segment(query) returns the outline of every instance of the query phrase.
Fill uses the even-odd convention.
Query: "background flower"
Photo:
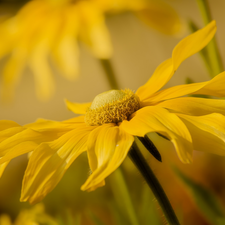
[[[141,17],[155,28],[170,34],[177,33],[180,29],[180,22],[178,16],[175,11],[171,8],[166,7],[163,3],[156,3],[143,0],[139,1],[135,0],[130,1],[122,0],[113,0],[107,1],[93,0],[83,1],[61,0],[57,1],[49,0],[41,0],[37,1],[30,1],[22,7],[16,15],[1,22],[0,27],[1,36],[0,39],[0,58],[8,56],[2,72],[3,82],[2,89],[3,95],[8,96],[12,93],[16,85],[27,67],[32,71],[35,80],[37,96],[41,99],[49,99],[52,95],[55,87],[53,78],[52,69],[49,63],[50,58],[56,67],[61,73],[65,77],[70,80],[76,79],[79,72],[79,58],[78,39],[85,43],[89,48],[95,57],[102,59],[107,59],[111,57],[112,53],[112,49],[109,32],[105,24],[105,14],[109,12],[118,12],[126,10],[137,12]],[[165,30],[163,23],[166,21]]]

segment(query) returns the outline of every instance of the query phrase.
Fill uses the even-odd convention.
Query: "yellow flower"
[[[178,156],[183,163],[190,163],[192,159],[192,151],[196,150],[210,152],[221,155],[225,155],[225,99],[209,99],[185,96],[191,94],[199,94],[225,97],[225,73],[221,73],[209,81],[172,87],[164,90],[159,91],[169,80],[184,60],[202,49],[212,38],[216,31],[216,25],[214,20],[205,27],[183,39],[174,49],[171,58],[160,64],[148,82],[142,86],[134,93],[130,90],[114,90],[103,93],[97,96],[92,103],[77,104],[67,101],[67,107],[75,113],[84,115],[61,122],[42,120],[22,127],[12,121],[1,121],[0,126],[1,130],[0,135],[0,163],[3,169],[10,160],[24,153],[32,151],[24,177],[22,190],[21,201],[37,202],[41,200],[56,186],[75,159],[83,152],[87,152],[91,173],[86,182],[82,185],[81,189],[91,191],[105,184],[105,178],[118,168],[125,159],[134,140],[134,135],[143,137],[150,132],[156,132],[168,138],[173,143]]]
[[[0,59],[7,55],[10,55],[3,69],[3,84],[2,95],[6,97],[12,93],[20,79],[22,74],[26,67],[30,69],[34,75],[37,95],[41,99],[48,99],[54,93],[54,82],[50,65],[48,61],[51,58],[57,67],[67,79],[73,80],[78,76],[79,61],[78,63],[79,53],[77,41],[79,39],[88,45],[93,54],[98,58],[105,59],[110,57],[112,53],[110,38],[104,19],[105,12],[117,12],[123,10],[131,10],[136,12],[153,27],[170,34],[176,33],[180,27],[180,22],[178,17],[174,10],[165,6],[165,4],[148,3],[144,0],[134,0],[130,1],[124,0],[79,0],[75,1],[71,0],[42,0],[34,1],[29,2],[14,16],[0,23]]]
[[[4,214],[0,215],[0,224],[3,225],[14,225],[12,224],[19,225],[37,225],[41,224],[55,225],[59,224],[52,218],[44,212],[44,208],[43,204],[38,204],[36,205],[30,209],[25,209],[20,212],[14,223],[12,223],[10,218],[9,216]]]

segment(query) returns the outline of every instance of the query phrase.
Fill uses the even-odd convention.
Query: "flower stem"
[[[212,40],[206,47],[208,53],[208,57],[211,69],[211,76],[213,77],[220,73],[224,70],[221,58],[221,56],[218,49],[217,43],[215,37]],[[209,7],[208,2],[207,0],[197,0],[198,6],[200,10],[203,20],[205,25],[212,21],[212,19]]]
[[[111,88],[112,89],[119,89],[119,87],[118,83],[116,79],[115,73],[111,64],[110,60],[108,59],[100,59],[101,64],[103,69],[104,69],[106,75]]]
[[[125,181],[122,171],[119,167],[118,169],[114,171],[114,173],[110,176],[112,180],[112,191],[113,191],[115,196],[118,203],[121,207],[121,211],[126,212],[126,219],[127,217],[130,223],[128,224],[137,225],[139,224],[137,217],[137,215],[132,203],[130,194]]]
[[[159,182],[152,171],[145,159],[141,153],[135,141],[134,142],[129,152],[129,156],[144,178],[155,196],[158,202],[161,207],[164,214],[169,224],[174,225],[179,225],[179,222],[168,199],[166,195]]]

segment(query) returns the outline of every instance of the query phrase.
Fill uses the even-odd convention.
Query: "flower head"
[[[3,97],[11,95],[21,76],[26,67],[30,69],[34,75],[37,95],[41,99],[48,99],[54,93],[54,82],[50,65],[49,64],[49,57],[57,67],[67,79],[72,80],[77,78],[79,67],[79,52],[77,43],[78,39],[87,44],[95,57],[103,59],[110,58],[112,54],[112,50],[109,33],[105,24],[104,17],[105,13],[126,10],[132,10],[142,15],[143,19],[152,21],[152,26],[160,29],[165,26],[166,33],[176,33],[180,26],[179,18],[175,12],[170,8],[166,10],[164,4],[148,3],[144,0],[134,0],[130,1],[122,0],[111,0],[107,1],[97,0],[79,0],[75,1],[71,0],[42,0],[28,2],[16,15],[0,23],[0,59],[7,55],[10,55],[3,69]],[[155,19],[159,14],[158,18],[165,18],[163,19]],[[152,16],[148,17],[149,12]],[[167,20],[167,26],[164,25]],[[147,14],[146,10],[150,10]],[[158,23],[153,21],[159,21]]]
[[[134,93],[129,90],[114,90],[98,95],[92,103],[77,104],[67,101],[67,107],[75,113],[84,115],[60,122],[41,120],[23,127],[11,121],[1,121],[0,148],[2,171],[11,159],[27,152],[33,151],[24,176],[21,200],[33,203],[41,200],[55,187],[71,164],[82,152],[87,152],[91,173],[86,182],[82,185],[81,189],[91,191],[105,184],[105,178],[118,168],[125,159],[134,140],[134,136],[142,137],[151,132],[156,132],[166,137],[173,143],[178,156],[183,163],[191,163],[193,150],[211,152],[216,154],[225,155],[225,116],[225,101],[221,99],[209,99],[186,96],[190,94],[199,94],[225,97],[225,73],[221,73],[209,81],[172,87],[164,90],[159,91],[167,82],[185,59],[202,49],[214,36],[216,29],[215,21],[213,21],[204,28],[185,38],[175,47],[171,58],[160,64],[148,82]]]

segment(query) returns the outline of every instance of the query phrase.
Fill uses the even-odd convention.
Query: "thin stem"
[[[129,152],[129,156],[144,178],[152,191],[162,209],[163,212],[169,224],[174,225],[179,225],[179,222],[168,199],[166,195],[159,182],[152,171],[145,159],[141,153],[136,143],[137,142],[134,142]]]
[[[111,88],[112,89],[119,89],[119,87],[118,83],[116,79],[115,73],[111,64],[110,60],[108,59],[100,59],[101,64],[103,69],[104,69],[106,75]]]
[[[215,37],[214,37],[210,43],[206,46],[207,52],[208,50],[208,57],[211,68],[211,73],[212,77],[213,77],[220,73],[224,70],[221,58],[221,56],[218,49],[217,43]],[[207,0],[197,0],[198,5],[203,19],[205,25],[212,21],[212,19],[209,7],[208,2]]]
[[[118,204],[120,204],[122,210],[120,211],[125,211],[127,215],[125,216],[129,218],[128,219],[131,225],[138,225],[139,223],[137,217],[137,215],[132,203],[130,194],[125,181],[122,171],[119,167],[114,173],[110,176],[113,183],[111,186],[117,201],[118,201]]]

